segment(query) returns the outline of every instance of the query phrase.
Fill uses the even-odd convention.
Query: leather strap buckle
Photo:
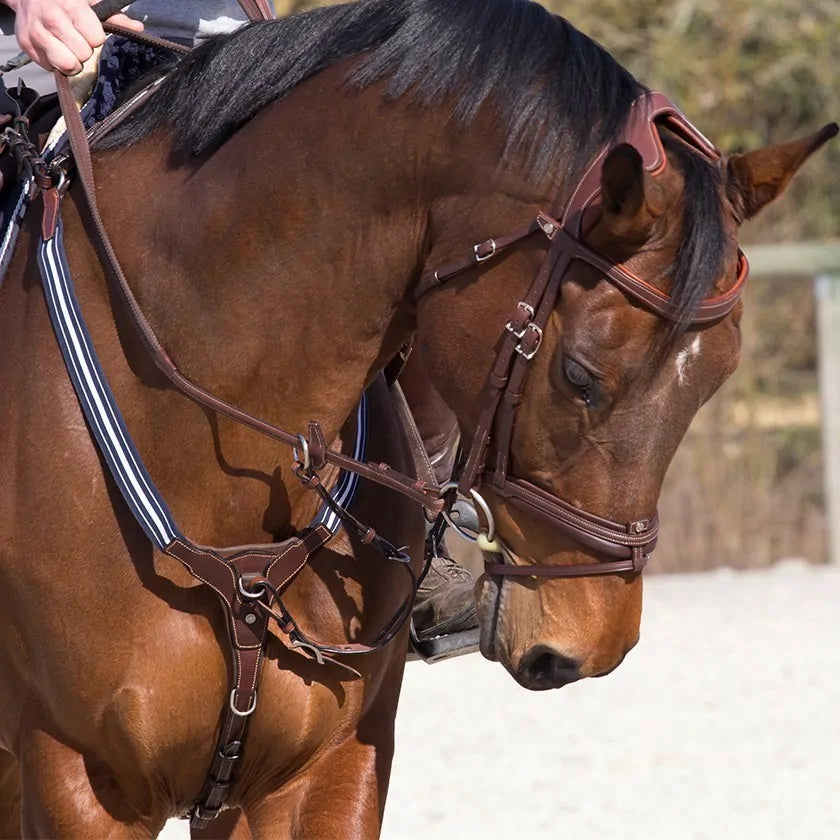
[[[535,317],[535,310],[531,305],[524,301],[520,301],[517,305],[517,310],[516,315],[505,324],[505,329],[513,334],[518,339],[522,339],[529,324],[528,321]],[[524,310],[526,314],[526,319],[523,319],[523,324],[518,324],[516,320],[521,310]]]
[[[247,717],[251,715],[256,708],[257,702],[257,692],[253,690],[253,696],[252,701],[248,709],[243,712],[238,711],[235,705],[235,698],[237,690],[235,687],[231,692],[229,700],[229,707],[231,712],[238,717]]]
[[[541,345],[543,337],[543,329],[534,323],[528,323],[519,336],[520,340],[514,350],[527,361],[529,361],[534,358]]]
[[[232,761],[238,760],[242,754],[242,742],[238,740],[235,740],[219,748],[217,754],[220,759]],[[218,784],[214,778],[214,783]]]
[[[497,253],[497,246],[494,239],[490,239],[474,246],[475,259],[478,264],[492,258]]]

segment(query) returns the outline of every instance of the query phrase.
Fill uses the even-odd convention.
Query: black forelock
[[[662,139],[666,150],[682,171],[684,180],[683,201],[682,237],[673,268],[674,279],[671,295],[676,320],[675,333],[683,332],[690,324],[698,305],[711,294],[723,271],[724,254],[730,238],[725,228],[720,196],[721,176],[719,169],[711,162],[665,134]]]

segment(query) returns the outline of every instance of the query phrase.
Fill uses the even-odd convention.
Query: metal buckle
[[[528,324],[520,330],[516,330],[511,319],[505,325],[505,329],[513,334],[518,339],[522,338],[529,324]],[[527,311],[532,320],[535,316],[535,310],[531,305],[524,301],[520,301],[517,305],[517,309],[521,307]]]
[[[489,239],[484,242],[474,245],[474,253],[477,264],[490,259],[495,256],[497,249],[496,243],[494,239]],[[483,256],[479,253],[479,249],[483,246],[488,244],[491,246],[491,251],[487,254]]]
[[[243,578],[240,576],[237,581],[237,587],[240,593],[245,599],[252,600],[258,600],[262,598],[266,590],[265,584],[258,584],[258,586],[252,590],[250,589],[246,589],[243,582]]]
[[[521,335],[516,336],[520,339],[520,343],[515,347],[515,351],[525,359],[529,361],[534,358],[541,345],[543,337],[543,331],[537,324],[529,323],[523,330]],[[528,329],[533,330],[537,337],[536,343],[532,350],[526,351],[522,349],[521,340]]]
[[[235,740],[218,749],[217,754],[221,759],[236,761],[242,756],[242,741]],[[233,748],[234,752],[230,754],[226,751]]]

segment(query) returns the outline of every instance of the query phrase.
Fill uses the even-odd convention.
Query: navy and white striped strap
[[[2,285],[5,275],[14,252],[19,232],[30,202],[34,181],[32,176],[22,182],[15,184],[6,199],[0,218],[0,230],[2,234],[0,241],[0,286]]]
[[[63,223],[59,220],[54,237],[46,241],[42,240],[38,252],[38,260],[51,320],[67,369],[88,424],[122,494],[138,522],[155,545],[163,551],[174,539],[183,539],[165,502],[150,476],[133,442],[93,347],[90,335],[80,310],[65,256],[63,241]]]
[[[368,408],[367,397],[364,393],[357,409],[356,428],[352,457],[358,461],[365,461],[366,453],[368,429]],[[359,475],[342,469],[336,488],[331,492],[334,502],[342,508],[348,508],[351,504],[356,492],[359,482]],[[332,534],[337,533],[342,524],[339,515],[324,503],[312,525],[324,524]]]

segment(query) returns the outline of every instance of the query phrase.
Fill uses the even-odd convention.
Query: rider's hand
[[[102,25],[90,8],[97,0],[3,0],[6,4],[16,12],[16,36],[20,46],[34,61],[47,70],[58,70],[68,75],[73,75],[81,70],[82,65],[92,54],[94,48],[100,46],[106,38]],[[142,32],[142,23],[132,20],[123,14],[115,14],[106,22]]]

